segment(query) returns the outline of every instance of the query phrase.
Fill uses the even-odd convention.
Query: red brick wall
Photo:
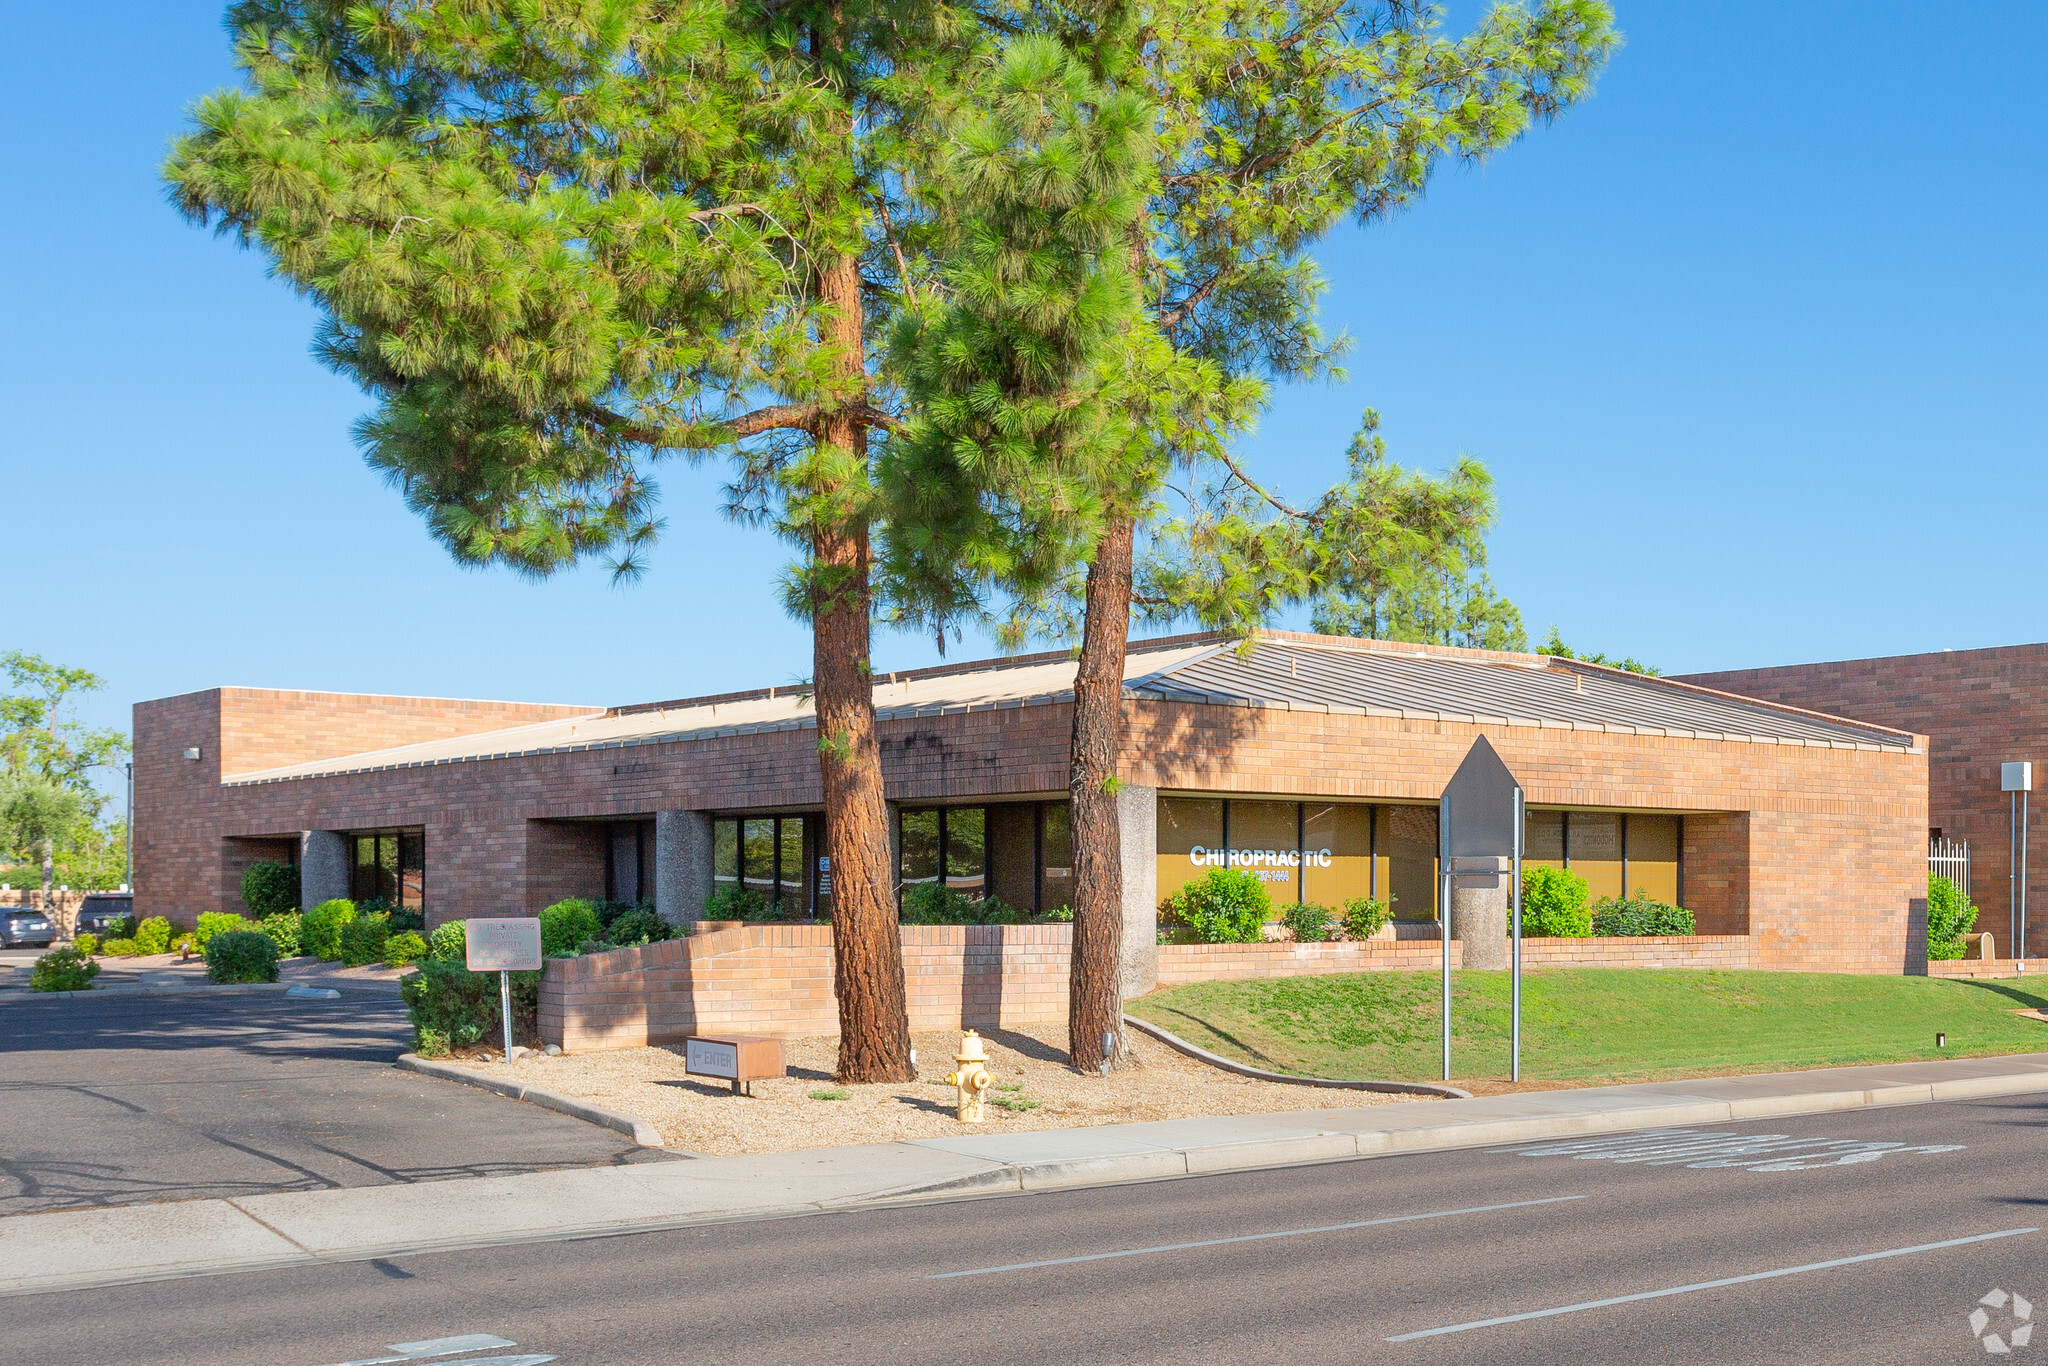
[[[2010,942],[2009,803],[1999,784],[1999,766],[2004,761],[2033,760],[2039,781],[2048,787],[2048,644],[2028,645],[1730,671],[1689,676],[1691,683],[1921,733],[1930,739],[1928,825],[1970,844],[1973,899],[1980,909],[1979,928],[1992,930],[2002,945]],[[2038,824],[2029,843],[2042,854],[2029,860],[2029,950],[2048,954],[2048,845]]]
[[[1120,772],[1129,781],[1170,789],[1305,796],[1433,800],[1477,737],[1486,734],[1523,781],[1532,804],[1662,810],[1687,815],[1686,897],[1706,931],[1745,930],[1757,939],[1757,966],[1895,972],[1903,967],[1906,901],[1924,889],[1925,754],[1174,703],[1131,702]],[[820,800],[814,731],[804,729],[223,787],[212,747],[197,765],[175,759],[177,736],[192,734],[205,744],[219,694],[198,694],[137,707],[138,909],[187,920],[223,897],[222,837],[419,824],[428,829],[427,901],[434,917],[527,913],[561,894],[595,894],[603,866],[544,822],[646,815],[658,810],[815,807]],[[891,800],[993,797],[1064,789],[1071,710],[1061,703],[881,722],[884,785]]]
[[[678,1040],[692,1034],[738,1032],[777,1035],[834,1034],[838,1031],[830,927],[817,925],[743,925],[672,941],[548,964],[541,988],[540,1027],[543,1038],[570,1051],[597,1051]],[[911,1029],[1006,1028],[1065,1021],[1070,927],[1050,926],[908,926],[901,928]]]
[[[531,820],[526,822],[526,883],[524,908],[519,914],[536,915],[543,909],[569,897],[601,898],[605,890],[606,844],[605,825],[589,822]],[[455,917],[434,906],[433,924]]]
[[[1821,747],[1181,704],[1134,707],[1122,769],[1127,779],[1163,787],[1282,795],[1435,799],[1478,734],[1485,734],[1524,786],[1529,804],[1672,811],[1686,814],[1685,898],[1706,933],[1746,932],[1757,939],[1755,967],[1790,970],[1898,972],[1904,968],[1907,902],[1925,893],[1926,753]]]
[[[540,996],[541,1037],[572,1052],[637,1047],[707,1033],[830,1035],[838,1030],[829,926],[742,925],[657,944],[548,963]],[[1071,927],[1047,926],[918,926],[901,928],[911,1029],[1010,1028],[1065,1023]],[[1160,946],[1160,987],[1189,982],[1435,968],[1441,961],[1438,941],[1374,941],[1346,943],[1286,943]],[[1530,966],[1613,966],[1734,969],[1753,966],[1754,950],[1748,937],[1525,940],[1524,963]],[[1453,941],[1453,966],[1461,961]]]
[[[229,776],[402,745],[480,733],[601,711],[598,707],[239,688],[218,689],[221,699],[223,772]]]
[[[464,785],[459,781],[417,786],[410,806],[380,785],[351,801],[306,801],[307,790],[296,786],[285,800],[248,800],[247,792],[282,793],[286,787],[223,788],[222,776],[380,747],[473,733],[588,712],[591,708],[226,688],[139,703],[134,708],[136,909],[139,916],[163,915],[188,928],[202,911],[239,910],[239,877],[251,854],[223,843],[228,836],[295,837],[300,830],[365,828],[401,824],[429,825],[430,852],[438,845],[452,858],[446,883],[456,906],[508,864],[504,832],[477,830],[464,806]],[[496,861],[476,859],[472,841],[496,850]],[[515,870],[523,853],[523,832],[508,860]],[[181,757],[188,747],[200,751],[196,762]],[[498,905],[495,893],[481,899],[485,907]]]

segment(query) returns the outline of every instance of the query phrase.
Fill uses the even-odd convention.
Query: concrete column
[[[655,911],[670,925],[685,926],[700,920],[714,885],[712,820],[706,813],[684,810],[656,812],[654,892]]]
[[[1121,954],[1122,995],[1127,999],[1152,991],[1158,983],[1157,808],[1157,788],[1126,784],[1118,789],[1117,800],[1121,840],[1121,870],[1123,897],[1123,934]]]
[[[350,865],[348,841],[342,832],[324,830],[302,831],[299,862],[301,885],[301,910],[308,910],[330,900],[348,897],[350,888]]]
[[[1465,857],[1452,860],[1451,936],[1460,941],[1461,966],[1468,969],[1502,970],[1510,967],[1510,940],[1507,922],[1509,911],[1509,860]]]

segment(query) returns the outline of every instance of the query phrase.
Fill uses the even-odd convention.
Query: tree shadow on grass
[[[1163,1008],[1156,1013],[1176,1017],[1229,1044],[1243,1053],[1274,1070],[1287,1070],[1280,1067],[1277,1061],[1257,1048],[1211,1022],[1177,1009]],[[1185,1039],[1188,1031],[1178,1031]],[[1197,1042],[1199,1047],[1199,1040],[1189,1039],[1190,1042]],[[1163,1025],[1164,1021],[1154,1021]]]
[[[2016,1003],[2016,1008],[2048,1009],[2048,998],[2036,992],[2015,987],[2003,981],[1979,979],[1950,979],[1970,988],[1991,992],[2003,996]],[[2043,1048],[2048,1052],[2048,1031],[2044,1031]]]

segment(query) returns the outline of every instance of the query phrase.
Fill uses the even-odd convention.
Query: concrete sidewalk
[[[2048,1053],[2018,1056],[1782,1073],[1379,1106],[927,1140],[781,1153],[0,1217],[0,1294],[10,1295],[317,1262],[359,1260],[435,1249],[533,1241],[745,1218],[780,1217],[867,1204],[1053,1189],[1511,1142],[1584,1132],[1753,1120],[1873,1107],[2048,1092]]]

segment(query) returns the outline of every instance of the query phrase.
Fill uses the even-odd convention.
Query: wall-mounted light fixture
[[[183,759],[190,761],[196,761],[200,759],[201,755],[200,749],[196,747],[189,747],[183,750]]]

